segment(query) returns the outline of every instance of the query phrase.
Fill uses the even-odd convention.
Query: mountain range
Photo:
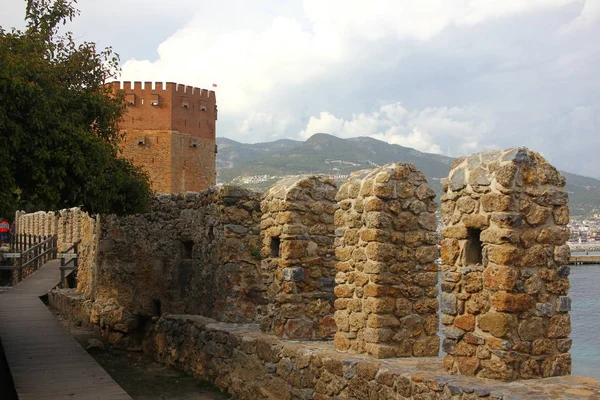
[[[450,165],[454,159],[443,155],[421,152],[414,149],[366,137],[360,137],[344,139],[328,134],[318,133],[303,141],[284,139],[268,142],[248,144],[221,137],[217,138],[218,151],[217,160],[218,183],[235,184],[259,190],[264,190],[285,176],[310,174],[315,175],[327,175],[339,182],[344,180],[351,172],[399,161],[412,163],[425,174],[431,186],[439,195],[441,191],[440,180],[448,175]],[[584,216],[600,210],[600,180],[562,171],[566,178],[570,201],[570,208],[572,216]]]

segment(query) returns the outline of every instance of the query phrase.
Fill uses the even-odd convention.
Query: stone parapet
[[[335,316],[338,329],[334,343],[336,350],[370,354],[378,358],[437,356],[439,347],[438,327],[437,274],[437,265],[433,262],[438,258],[434,193],[427,183],[423,174],[415,169],[414,165],[397,163],[353,174],[341,187],[336,197],[340,207],[335,213],[336,237],[335,245],[337,262]]]
[[[262,257],[261,266],[266,275],[274,277],[267,294],[271,301],[268,314],[261,320],[261,326],[265,331],[274,332],[277,336],[289,338],[331,338],[337,329],[333,318],[334,254],[334,233],[333,216],[338,206],[334,199],[338,189],[330,179],[315,177],[284,179],[269,189],[265,194],[261,203],[262,217],[261,223]]]
[[[102,310],[110,300],[118,307],[123,307],[129,312],[142,318],[158,316],[165,312],[199,314],[230,322],[249,322],[257,319],[266,303],[264,295],[266,288],[260,268],[260,194],[234,186],[212,187],[200,193],[193,193],[155,196],[149,213],[125,217],[102,215],[99,240],[98,265],[92,284],[93,298]]]
[[[439,358],[434,357],[375,360],[365,355],[351,355],[336,351],[331,342],[282,340],[273,335],[261,332],[256,324],[222,323],[205,317],[189,315],[164,315],[155,322],[149,322],[143,341],[143,351],[161,362],[216,385],[242,400],[321,400],[328,399],[351,400],[375,399],[384,400],[400,399],[461,400],[488,399],[493,400],[578,398],[591,400],[600,398],[600,384],[596,379],[580,377],[558,377],[507,383],[495,380],[452,375],[445,371]],[[55,290],[49,295],[50,305],[58,309],[63,315],[86,324],[86,313],[90,312],[89,302],[73,291]]]
[[[538,154],[523,148],[506,150],[475,154],[455,161],[443,189],[445,193],[442,199],[442,219],[444,223],[441,259],[443,264],[441,306],[444,339],[443,349],[447,354],[443,362],[448,370],[466,375],[506,380],[535,378],[570,374],[571,362],[569,351],[571,346],[569,313],[571,301],[567,296],[569,287],[569,247],[565,244],[569,237],[567,197],[564,177]]]
[[[568,397],[593,400],[600,397],[600,384],[592,378],[568,377],[526,381],[506,385],[499,381],[453,376],[445,372],[438,358],[402,359],[376,361],[366,356],[338,353],[330,342],[283,341],[260,332],[256,325],[217,323],[209,319],[197,316],[165,315],[151,329],[145,340],[144,351],[154,356],[157,360],[215,384],[242,400],[275,399],[279,400],[298,399],[304,400],[343,399],[352,400],[375,399],[383,400],[392,399],[500,399],[533,398],[556,399]]]

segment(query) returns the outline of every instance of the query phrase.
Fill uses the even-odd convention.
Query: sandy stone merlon
[[[525,148],[516,148],[476,154],[456,160],[443,187],[442,218],[444,224],[441,256],[443,267],[440,309],[442,313],[444,365],[450,372],[477,377],[510,380],[565,375],[571,372],[570,350],[571,345],[569,312],[571,301],[567,296],[569,287],[569,249],[565,243],[569,239],[567,196],[564,177],[538,154]]]
[[[338,206],[334,199],[338,189],[330,179],[318,177],[292,177],[280,181],[266,192],[261,203],[262,217],[261,221],[262,255],[261,267],[264,276],[273,277],[267,293],[271,301],[268,312],[261,321],[261,328],[265,331],[272,332],[281,337],[296,339],[323,339],[332,337],[336,329],[333,317],[334,253],[334,232],[333,217]]]
[[[437,266],[434,262],[438,256],[434,192],[428,185],[423,174],[415,169],[414,165],[397,163],[353,174],[341,187],[336,198],[341,208],[335,213],[336,237],[336,285],[335,318],[338,330],[334,339],[334,345],[337,350],[368,354],[378,358],[437,356],[439,347],[438,327]]]

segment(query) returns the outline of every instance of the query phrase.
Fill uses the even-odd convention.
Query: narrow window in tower
[[[465,248],[465,266],[473,265],[482,264],[482,243],[480,239],[481,230],[473,228],[469,228],[468,233],[467,242]]]
[[[271,257],[275,258],[280,256],[280,244],[281,242],[279,237],[271,237],[270,248]]]

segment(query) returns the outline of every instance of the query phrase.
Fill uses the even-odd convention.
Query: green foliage
[[[262,258],[260,250],[258,247],[251,247],[250,250],[250,252],[253,258],[257,260],[261,260]]]
[[[113,96],[104,83],[118,72],[118,56],[109,48],[98,52],[94,42],[76,42],[71,32],[60,34],[58,29],[78,14],[73,0],[27,0],[25,31],[0,29],[0,204],[0,214],[10,215],[15,209],[57,209],[81,205],[86,211],[125,214],[145,211],[151,194],[147,175],[128,161],[118,158],[120,136],[117,123],[125,111],[125,104],[121,95]]]

